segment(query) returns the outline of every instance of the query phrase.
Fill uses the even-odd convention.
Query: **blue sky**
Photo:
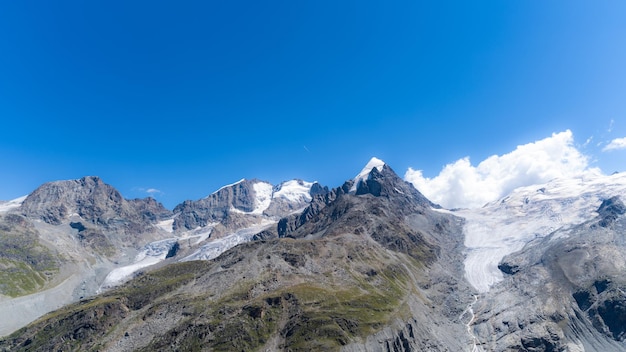
[[[152,195],[170,208],[183,200],[201,198],[227,183],[255,177],[275,183],[292,178],[315,180],[332,187],[357,174],[372,155],[383,159],[402,176],[409,167],[435,177],[445,165],[466,157],[475,165],[490,156],[507,154],[520,146],[569,130],[573,135],[572,146],[588,157],[590,167],[598,167],[606,173],[624,170],[625,148],[603,151],[612,140],[626,137],[626,4],[622,1],[477,1],[338,1],[177,1],[3,1],[0,8],[0,199],[9,200],[26,194],[45,182],[97,174],[130,198]]]

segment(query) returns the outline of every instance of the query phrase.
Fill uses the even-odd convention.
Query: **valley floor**
[[[8,335],[44,315],[65,305],[75,302],[80,299],[82,295],[90,295],[94,293],[97,288],[97,278],[94,277],[94,272],[80,269],[78,265],[64,268],[63,278],[55,286],[40,292],[15,298],[3,297],[0,301],[0,313],[2,317],[11,317],[0,319],[0,337]]]

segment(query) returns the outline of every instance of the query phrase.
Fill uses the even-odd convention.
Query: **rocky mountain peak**
[[[149,221],[154,222],[160,221],[169,218],[173,213],[167,209],[159,202],[155,199],[151,197],[146,198],[140,198],[128,200],[140,214],[144,219]]]
[[[33,218],[38,218],[49,224],[58,225],[71,214],[76,214],[87,220],[96,220],[105,218],[110,214],[124,212],[124,200],[122,196],[116,189],[102,181],[98,176],[88,176],[77,180],[56,181],[43,184],[32,193],[26,197],[20,208],[24,215]]]
[[[348,181],[343,188],[345,189],[349,187],[349,193],[359,196],[360,195],[370,194],[377,197],[398,198],[399,204],[404,204],[405,201],[410,200],[422,206],[439,207],[431,202],[410,184],[399,177],[391,167],[379,159],[373,158],[355,179]]]
[[[349,192],[356,192],[357,189],[360,183],[368,179],[370,174],[373,170],[382,171],[384,165],[386,165],[383,161],[373,156],[366,165],[352,181],[353,181],[352,185]]]
[[[301,213],[289,216],[280,220],[277,230],[279,237],[291,237],[295,238],[306,237],[316,233],[320,236],[345,233],[371,233],[376,241],[380,241],[392,247],[399,243],[403,243],[400,247],[407,248],[412,247],[405,243],[413,243],[411,231],[399,225],[403,222],[406,215],[431,213],[431,208],[438,208],[409,183],[402,180],[387,164],[374,157],[355,179],[347,180],[343,186],[315,196],[307,208]],[[375,227],[377,231],[369,231]]]
[[[49,182],[42,185],[25,198],[19,209],[23,215],[29,218],[41,220],[52,225],[58,225],[72,221],[99,227],[99,232],[123,233],[134,237],[138,234],[154,231],[152,224],[161,219],[170,216],[170,212],[154,199],[139,199],[128,201],[113,187],[96,176],[88,176],[79,179]]]

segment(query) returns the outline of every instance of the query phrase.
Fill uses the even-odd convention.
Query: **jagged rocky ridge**
[[[32,350],[64,349],[139,350],[337,350],[359,351],[464,350],[472,343],[466,324],[460,317],[471,300],[470,289],[462,275],[462,219],[432,210],[432,204],[401,179],[387,166],[370,170],[366,180],[360,181],[355,192],[350,192],[351,181],[339,188],[316,195],[301,215],[293,215],[259,234],[256,241],[240,244],[211,261],[173,264],[143,275],[108,293],[58,311],[19,331],[0,343],[1,348]]]

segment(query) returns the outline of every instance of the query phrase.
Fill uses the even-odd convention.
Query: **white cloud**
[[[161,190],[154,188],[137,187],[133,187],[132,190],[136,192],[139,192],[148,194],[150,196],[154,196],[163,194],[163,192]]]
[[[149,194],[159,194],[163,192],[159,190],[154,188],[150,188],[144,191]]]
[[[618,138],[614,139],[607,145],[601,150],[605,152],[615,150],[626,149],[626,137],[622,137],[624,138]]]
[[[550,137],[531,143],[519,146],[514,151],[500,156],[494,155],[481,162],[476,167],[471,164],[468,156],[444,167],[438,176],[431,178],[424,177],[422,171],[409,168],[405,175],[405,180],[409,181],[429,199],[447,208],[465,208],[478,207],[502,197],[518,187],[547,182],[553,178],[577,175],[589,171],[587,157],[575,148],[572,132],[568,130],[560,133],[555,133]]]

